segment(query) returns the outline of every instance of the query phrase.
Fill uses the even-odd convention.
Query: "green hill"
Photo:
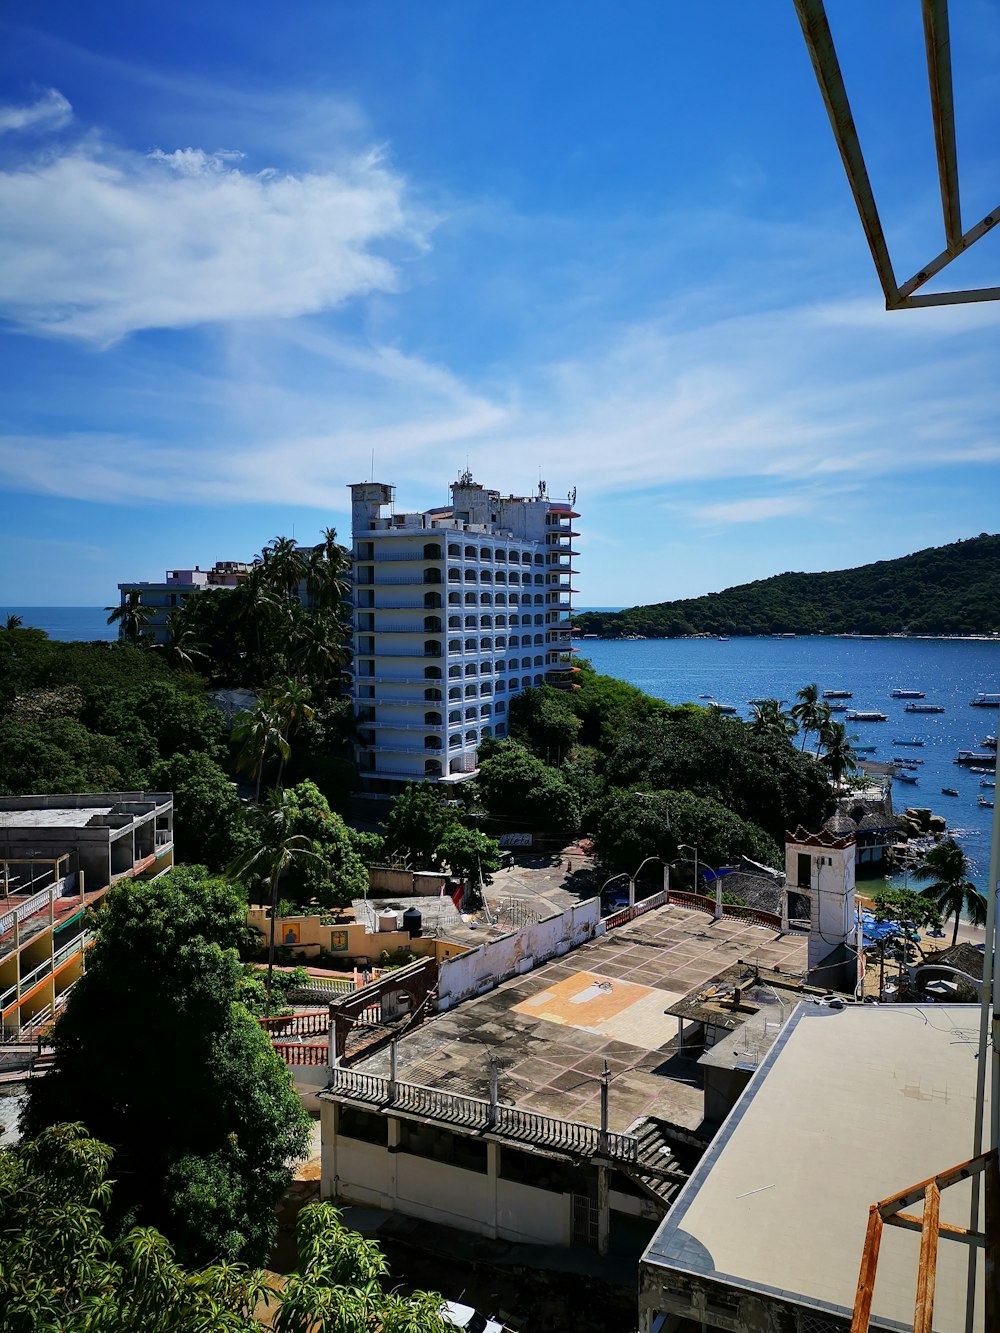
[[[589,612],[574,617],[580,632],[613,638],[635,635],[662,637],[708,634],[743,635],[849,633],[876,634],[985,634],[1000,631],[1000,536],[983,534],[979,537],[856,568],[822,573],[785,573],[701,597],[636,607],[617,613]]]

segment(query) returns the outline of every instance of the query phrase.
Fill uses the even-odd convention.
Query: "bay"
[[[980,786],[980,777],[953,763],[958,749],[980,750],[983,737],[997,732],[998,710],[969,706],[977,692],[1000,692],[1000,641],[905,639],[857,639],[813,636],[790,639],[760,638],[643,640],[575,640],[577,649],[599,672],[627,681],[651,695],[673,703],[709,703],[705,695],[736,707],[739,718],[751,717],[750,698],[778,698],[791,707],[799,688],[815,681],[821,690],[851,690],[848,708],[883,712],[889,719],[883,723],[846,723],[855,745],[876,745],[876,753],[862,757],[884,762],[896,757],[921,760],[915,785],[892,781],[893,808],[928,807],[947,818],[950,832],[960,842],[970,860],[973,881],[984,890],[988,876],[992,810],[977,806],[979,794],[992,798],[995,791]],[[906,700],[890,698],[891,689],[924,690],[926,702],[945,706],[943,714],[912,714],[904,712]],[[894,746],[899,739],[923,741],[922,746]],[[945,786],[959,790],[958,798],[942,794]]]
[[[0,608],[0,623],[4,623],[9,615],[16,615],[20,617],[25,628],[36,628],[45,631],[51,639],[62,641],[114,641],[118,636],[117,625],[107,625],[107,612],[104,608],[78,606],[60,607],[56,606],[28,607],[9,606]]]

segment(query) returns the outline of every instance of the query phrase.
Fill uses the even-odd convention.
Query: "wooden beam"
[[[850,1333],[868,1333],[874,1290],[876,1271],[883,1224],[883,1220],[877,1205],[872,1205],[869,1210],[869,1218],[862,1256]]]
[[[936,1278],[936,1266],[940,1211],[940,1191],[934,1182],[927,1186],[925,1194],[914,1311],[913,1333],[933,1333],[933,1314]]]

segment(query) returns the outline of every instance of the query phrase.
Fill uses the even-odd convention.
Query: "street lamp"
[[[717,872],[713,871],[715,878],[715,898],[714,921],[721,920],[723,915],[722,904],[722,881]],[[695,887],[696,894],[700,891],[700,883],[698,875],[699,859],[698,847],[685,844],[678,844],[678,851],[686,850],[693,852]]]
[[[663,858],[654,855],[646,857],[635,872],[629,878],[629,905],[634,907],[635,901],[635,888],[638,877],[645,865],[653,861],[658,861],[668,869],[668,864]]]

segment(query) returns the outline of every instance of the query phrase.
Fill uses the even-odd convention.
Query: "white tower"
[[[808,898],[810,905],[810,924],[808,946],[809,982],[813,984],[853,992],[858,980],[858,964],[855,889],[855,863],[856,845],[854,836],[836,836],[827,832],[812,834],[800,826],[794,833],[786,833],[786,891],[796,892]]]

